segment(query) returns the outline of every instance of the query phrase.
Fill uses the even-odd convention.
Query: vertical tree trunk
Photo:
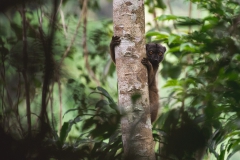
[[[144,0],[113,0],[113,10],[114,32],[115,36],[121,37],[121,44],[115,48],[116,65],[118,80],[118,85],[119,105],[121,108],[121,112],[123,116],[121,122],[122,134],[122,138],[124,149],[124,153],[125,159],[138,160],[146,159],[151,160],[155,160],[154,148],[154,144],[152,135],[150,115],[149,98],[147,79],[147,69],[141,64],[141,60],[146,54],[144,34],[145,36]],[[142,96],[133,104],[131,98],[135,94],[139,94]]]

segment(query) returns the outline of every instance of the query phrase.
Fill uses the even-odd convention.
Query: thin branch
[[[64,31],[65,38],[67,38],[67,34],[65,21],[64,14],[62,10],[63,9],[60,9],[60,13],[63,27],[63,31]]]
[[[189,15],[188,15],[190,19],[192,16],[192,3],[190,0],[189,5]],[[189,63],[189,65],[192,59],[190,55],[187,55],[187,63]],[[190,24],[189,26],[189,31],[188,29],[189,35],[192,29]],[[188,76],[188,72],[186,72],[186,76]],[[186,66],[185,70],[187,68]]]
[[[65,37],[66,38],[67,38],[67,34],[65,21],[64,14],[61,8],[62,8],[62,1],[64,0],[61,0],[59,6],[58,10],[60,13],[61,18],[62,22],[63,29]]]
[[[30,99],[30,88],[28,80],[27,72],[28,66],[28,60],[27,43],[27,38],[26,31],[27,33],[26,18],[26,14],[25,16],[26,11],[25,2],[23,2],[22,10],[21,14],[22,18],[22,24],[23,28],[22,32],[23,36],[22,38],[23,38],[23,69],[22,73],[24,80],[25,87],[26,101],[27,119],[28,129],[28,133],[30,137],[31,135],[31,116]]]
[[[171,15],[174,15],[173,12],[171,5],[170,0],[167,0],[167,2],[170,12]],[[178,30],[176,26],[174,21],[173,20],[173,25],[174,29],[178,32]]]
[[[69,52],[75,41],[76,37],[78,33],[78,31],[81,25],[81,18],[80,16],[75,32],[75,34],[74,34],[72,39],[68,47],[64,53],[60,61],[59,66],[62,66],[60,65],[64,62],[63,61],[67,56]],[[83,10],[81,10],[80,15],[84,14],[83,13],[82,14]]]
[[[82,8],[83,12],[83,49],[84,55],[85,65],[91,78],[98,84],[96,85],[100,85],[100,83],[98,79],[96,77],[89,64],[88,57],[87,39],[87,11],[88,7],[87,4],[88,0],[84,0],[83,3],[83,10]]]
[[[46,41],[44,38],[44,34],[42,28],[39,28],[40,35],[44,50],[45,62],[45,66],[43,83],[42,92],[42,104],[40,116],[41,122],[42,124],[45,120],[43,119],[46,118],[47,122],[48,120],[49,122],[46,110],[47,108],[47,96],[49,92],[49,88],[51,81],[52,76],[54,68],[52,50],[52,48],[55,30],[55,26],[57,15],[56,16],[57,10],[57,4],[58,0],[54,0],[52,16],[51,26],[49,34]],[[43,125],[42,126],[43,128]]]
[[[51,112],[51,114],[52,118],[51,116],[52,124],[52,128],[55,128],[54,119],[53,106],[53,100],[54,102],[52,91],[51,93],[50,96],[51,94],[50,101],[51,106],[50,104]],[[52,89],[53,91],[54,85],[53,83],[51,89],[52,87],[51,91]]]
[[[7,86],[5,85],[5,88],[7,96],[8,102],[11,109],[13,105],[13,102],[9,93]],[[3,83],[6,84],[5,75],[5,65],[3,68],[3,72],[1,69],[1,77],[3,81]],[[3,96],[4,94],[4,86],[3,88]]]
[[[43,20],[42,16],[43,18],[42,12],[42,8],[40,6],[40,16],[37,9],[38,20],[39,24],[39,28],[42,28],[42,18]]]
[[[2,93],[1,94],[1,99],[2,103],[1,104],[2,112],[4,112],[4,87],[2,85],[1,90]]]
[[[53,82],[52,87],[50,87],[48,96],[46,102],[47,105],[51,99],[52,96],[51,95],[53,94],[54,84]]]
[[[61,83],[59,79],[58,78],[58,82],[59,96],[59,104],[60,102],[59,111],[59,122],[60,120],[59,125],[59,134],[62,126],[62,94]]]
[[[22,126],[20,117],[19,112],[19,105],[21,93],[21,81],[20,83],[21,79],[21,75],[19,72],[18,77],[19,80],[18,83],[17,97],[16,108],[16,112],[15,110],[16,117],[18,121],[20,128],[23,134],[24,130]]]
[[[60,131],[62,126],[62,96],[61,83],[58,75],[57,77],[58,86],[59,96],[59,104],[60,102],[59,109],[59,124],[58,131],[60,135]],[[65,26],[64,14],[61,8],[62,6],[62,1],[64,0],[61,0],[60,3],[58,10],[60,13],[61,18],[62,22],[62,24],[64,32],[65,38],[67,38],[66,25]],[[76,37],[76,34],[74,35],[75,36],[74,39],[73,37],[74,41],[72,42],[71,42],[73,46],[73,43],[74,42]],[[60,64],[61,65],[63,61],[64,58],[62,57]],[[76,30],[78,30],[78,29],[80,26],[80,24],[78,24],[79,26],[78,25]],[[69,51],[66,53],[66,51],[65,51],[64,55],[66,54],[66,56]],[[54,118],[53,115],[52,118]],[[70,51],[70,48],[69,49]],[[54,126],[54,123],[53,124]]]
[[[5,80],[5,58],[4,54],[1,54],[1,58],[2,66],[0,70],[1,75],[3,83],[4,84],[6,85]],[[2,100],[2,106],[1,104],[2,108],[2,111],[4,111],[4,86],[3,84],[1,88],[3,89],[1,90],[2,94],[1,98]],[[5,44],[1,43],[2,47],[4,47],[4,45]]]
[[[7,97],[10,108],[11,107],[13,106],[13,102],[10,95],[8,90],[7,87],[5,72],[6,71],[5,66],[6,55],[5,54],[1,54],[1,59],[2,65],[0,69],[0,72],[3,84],[6,84],[2,86],[2,108],[4,111],[4,99],[5,91],[6,90]],[[3,48],[4,47],[4,43],[1,43],[1,47]],[[5,90],[3,89],[5,88]]]
[[[83,7],[80,13],[80,15],[83,15],[84,26],[83,29],[84,27],[83,34],[84,34],[83,37],[83,45],[85,64],[87,69],[89,73],[91,78],[99,85],[100,85],[100,83],[99,81],[94,74],[94,72],[92,71],[90,66],[88,62],[88,54],[86,38],[87,26],[87,4],[88,0],[84,0],[83,3]],[[64,53],[60,61],[60,67],[63,62],[63,61],[67,56],[70,50],[74,43],[79,29],[81,25],[81,18],[80,16],[79,21],[76,28],[75,33],[72,39],[70,44]]]
[[[157,30],[160,30],[160,28],[156,19],[157,16],[156,16],[156,7],[153,7],[153,19],[154,19],[155,27]],[[154,2],[153,2],[154,3]],[[154,4],[155,5],[155,4]]]

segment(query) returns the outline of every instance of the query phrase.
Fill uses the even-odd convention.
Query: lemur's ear
[[[163,46],[164,54],[166,51],[166,47]]]
[[[146,44],[146,51],[148,48],[149,44]]]

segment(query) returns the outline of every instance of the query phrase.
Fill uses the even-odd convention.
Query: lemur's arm
[[[121,38],[117,36],[113,36],[111,41],[110,44],[110,53],[112,60],[114,63],[115,64],[116,63],[115,60],[115,46],[119,45],[121,41],[120,39]]]

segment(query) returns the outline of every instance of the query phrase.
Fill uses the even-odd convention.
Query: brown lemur
[[[146,52],[147,58],[143,58],[141,61],[141,63],[147,67],[148,75],[148,84],[149,90],[150,108],[151,118],[151,122],[153,122],[156,120],[158,112],[159,106],[159,98],[157,85],[156,80],[156,74],[159,67],[159,63],[163,60],[166,49],[165,47],[159,44],[153,43],[149,43],[147,44],[146,45]],[[115,64],[115,46],[119,45],[121,41],[120,37],[116,36],[113,36],[110,45],[110,54],[113,61]]]

